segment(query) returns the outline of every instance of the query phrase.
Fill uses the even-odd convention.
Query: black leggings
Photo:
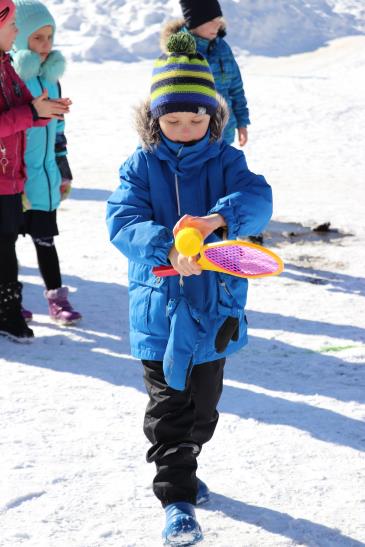
[[[18,280],[18,266],[16,254],[16,248],[15,246],[17,238],[17,234],[0,234],[0,284],[6,284],[4,283],[14,282]]]
[[[194,504],[196,500],[197,486],[196,472],[197,466],[197,458],[203,445],[211,439],[218,421],[217,405],[221,395],[223,386],[223,375],[225,358],[194,366],[187,387],[184,391],[177,391],[167,386],[164,377],[161,362],[142,360],[144,367],[144,380],[149,398],[144,421],[144,433],[152,444],[147,453],[147,461],[156,463],[156,473],[153,483],[153,489],[154,493],[164,506],[177,501],[186,501]]]
[[[62,286],[62,281],[61,277],[59,261],[53,237],[48,238],[32,238],[36,249],[39,268],[47,290],[57,289]],[[17,234],[0,234],[0,284],[18,281],[18,265],[16,253],[16,248]]]
[[[36,249],[39,268],[47,290],[51,290],[59,288],[62,286],[62,282],[59,261],[58,256],[53,237],[46,238],[32,238]]]

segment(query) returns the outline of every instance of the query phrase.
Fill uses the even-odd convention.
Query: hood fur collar
[[[44,63],[41,63],[41,59],[38,54],[28,49],[16,51],[12,56],[14,68],[22,80],[27,81],[35,77],[39,76],[53,83],[58,81],[64,73],[66,65],[65,57],[57,50],[51,51]]]
[[[167,53],[166,45],[170,36],[175,33],[181,31],[185,26],[185,19],[176,19],[170,21],[164,25],[161,31],[160,38],[160,46],[163,53]],[[223,38],[226,34],[226,25],[224,19],[222,21],[222,25],[218,33],[218,36]]]
[[[150,99],[148,98],[138,106],[135,109],[135,127],[141,141],[142,147],[147,150],[153,151],[153,148],[159,144],[161,140],[160,135],[160,127],[157,119],[153,119],[151,116],[150,107]],[[217,93],[217,99],[219,104],[215,115],[211,117],[210,126],[210,142],[214,142],[220,140],[222,136],[224,128],[228,120],[228,108],[224,99]]]

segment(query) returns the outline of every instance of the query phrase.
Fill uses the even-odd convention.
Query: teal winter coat
[[[129,296],[130,336],[132,355],[141,359],[164,361],[165,379],[174,389],[184,389],[186,375],[191,366],[218,359],[237,350],[247,343],[245,308],[248,280],[220,273],[205,271],[199,276],[185,277],[182,287],[178,277],[160,278],[151,273],[153,266],[169,264],[168,255],[173,243],[173,227],[184,214],[202,216],[218,212],[225,218],[229,239],[260,233],[269,220],[272,212],[272,190],[263,177],[249,171],[243,153],[210,133],[197,143],[187,146],[170,141],[160,134],[156,142],[156,134],[151,128],[147,107],[141,117],[145,132],[139,131],[145,146],[137,149],[120,168],[120,186],[108,200],[107,223],[111,241],[129,260]],[[239,325],[239,335],[229,343],[223,352],[217,352],[215,341],[218,331],[228,317],[237,318]],[[220,236],[213,234],[206,241],[218,240]]]
[[[66,140],[64,134],[64,121],[52,119],[46,127],[28,129],[26,133],[26,143],[25,160],[27,176],[25,187],[25,194],[30,208],[34,210],[52,211],[58,208],[61,200],[60,186],[62,178],[71,180],[72,176],[68,166],[66,155]],[[29,90],[34,97],[41,95],[43,91],[47,88],[49,98],[55,99],[61,96],[59,80],[65,70],[65,59],[59,51],[52,51],[44,63],[42,63],[38,54],[28,50],[20,50],[12,55],[14,69],[26,84]]]

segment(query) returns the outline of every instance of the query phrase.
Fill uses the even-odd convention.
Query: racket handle
[[[159,277],[163,277],[179,275],[177,271],[171,266],[155,266],[157,267],[153,267],[152,271],[155,276]]]

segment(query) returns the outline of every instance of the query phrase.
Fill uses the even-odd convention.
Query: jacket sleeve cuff
[[[246,127],[251,124],[250,120],[248,116],[238,116],[236,115],[237,128],[238,127]]]
[[[227,230],[227,239],[236,239],[239,229],[239,225],[235,221],[234,216],[232,212],[232,207],[228,204],[221,203],[223,204],[218,204],[209,211],[208,214],[219,213],[225,219]]]
[[[32,103],[29,103],[30,111],[31,109],[33,121],[37,121],[40,118],[36,109]]]

